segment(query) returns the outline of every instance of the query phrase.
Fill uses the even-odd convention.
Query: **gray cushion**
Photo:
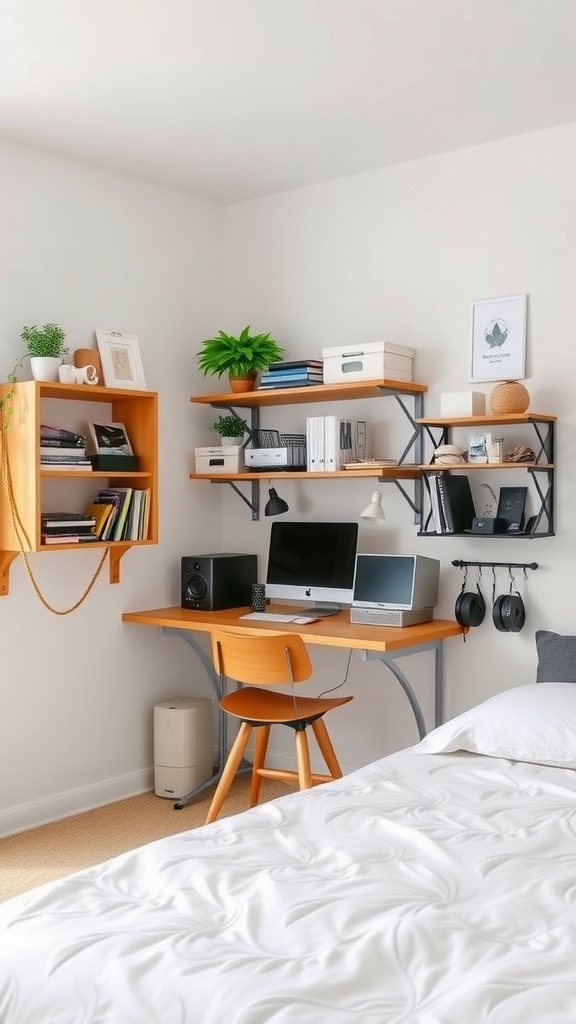
[[[537,682],[567,682],[576,683],[576,636],[562,635],[550,631],[540,630],[535,632],[535,637],[538,657]]]

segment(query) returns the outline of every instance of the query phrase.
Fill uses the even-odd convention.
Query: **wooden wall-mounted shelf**
[[[46,382],[28,381],[12,385],[0,384],[0,398],[5,400],[11,389],[14,394],[8,399],[11,409],[0,440],[3,445],[2,458],[7,458],[12,499],[7,495],[3,480],[0,523],[0,596],[8,594],[10,565],[21,551],[30,552],[76,550],[86,547],[79,544],[43,545],[41,539],[41,515],[46,481],[83,481],[94,480],[94,493],[108,482],[112,486],[128,487],[139,486],[150,489],[150,512],[148,538],[140,541],[92,542],[90,548],[109,548],[109,583],[120,582],[119,563],[124,554],[133,546],[156,544],[158,540],[158,395],[154,392]],[[53,421],[55,415],[43,412],[44,399],[54,399],[68,403],[96,403],[106,408],[96,416],[106,422],[119,422],[124,424],[135,454],[139,456],[139,470],[135,472],[96,472],[89,470],[44,470],[40,462],[40,423]],[[79,420],[75,429],[82,433],[86,432],[85,418]],[[86,503],[80,498],[76,511],[83,511]],[[14,524],[12,501],[19,528],[17,533]]]

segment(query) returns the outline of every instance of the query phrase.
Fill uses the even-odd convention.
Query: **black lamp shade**
[[[287,512],[289,508],[288,504],[282,499],[278,495],[274,488],[269,488],[269,499],[266,504],[264,511],[265,516],[272,516],[281,514]]]

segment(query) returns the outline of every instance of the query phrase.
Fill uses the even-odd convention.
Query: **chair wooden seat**
[[[224,696],[219,704],[227,713],[244,720],[272,724],[287,724],[300,720],[310,720],[346,703],[353,698],[349,697],[322,699],[307,697],[298,697],[250,686],[246,686],[241,689]]]
[[[255,738],[250,797],[250,807],[258,803],[262,777],[297,782],[300,789],[342,777],[342,772],[323,720],[326,713],[349,702],[352,696],[332,698],[297,697],[293,685],[306,681],[312,674],[312,665],[304,642],[298,634],[278,633],[254,636],[235,632],[232,628],[214,631],[212,638],[214,664],[224,685],[224,679],[235,680],[241,687],[223,696],[219,704],[225,712],[241,720],[241,725],[223,770],[206,818],[207,823],[214,821],[219,814],[254,730]],[[273,724],[281,724],[294,729],[296,749],[297,771],[271,769],[264,766],[270,730]],[[321,753],[328,768],[328,774],[311,773],[307,727],[312,728]],[[291,692],[283,693],[263,687],[287,685]]]

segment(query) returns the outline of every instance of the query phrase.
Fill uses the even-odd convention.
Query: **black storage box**
[[[130,472],[137,471],[139,466],[139,459],[137,455],[109,454],[97,454],[90,456],[90,462],[94,471],[111,471]]]

